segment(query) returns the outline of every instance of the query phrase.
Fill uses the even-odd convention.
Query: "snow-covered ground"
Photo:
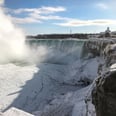
[[[98,66],[102,63],[102,59],[100,57],[90,58],[86,57],[85,59],[80,59],[79,57],[81,52],[82,44],[79,43],[79,46],[74,42],[65,43],[65,41],[60,41],[58,42],[51,42],[49,46],[47,45],[48,48],[46,52],[44,60],[40,60],[39,59],[39,63],[34,64],[34,62],[29,63],[27,59],[27,63],[16,62],[12,63],[0,64],[0,111],[3,112],[8,110],[9,108],[14,107],[23,110],[27,112],[32,113],[37,116],[68,116],[66,115],[75,116],[85,116],[87,112],[90,116],[94,116],[94,108],[90,101],[86,103],[85,104],[86,98],[90,96],[90,89],[92,81],[97,77]],[[37,58],[42,58],[40,57],[38,55],[40,51],[41,53],[41,50],[37,51],[33,53],[37,53]]]
[[[93,80],[97,75],[98,64],[100,63],[100,59],[98,58],[82,61],[79,60],[71,64],[63,65],[59,64],[41,63],[38,66],[34,65],[19,66],[14,64],[8,64],[0,65],[0,100],[1,98],[0,105],[0,110],[2,111],[6,110],[11,107],[15,107],[31,113],[37,114],[37,116],[41,116],[42,112],[45,116],[49,116],[51,112],[54,114],[54,112],[58,112],[57,115],[64,116],[64,114],[66,114],[68,110],[70,111],[72,116],[84,116],[86,109],[86,105],[84,101],[87,91],[89,87],[85,87],[85,83],[84,83],[79,80],[84,80],[84,78],[89,78],[87,79]],[[34,112],[37,111],[36,113]],[[48,114],[49,111],[49,115]]]

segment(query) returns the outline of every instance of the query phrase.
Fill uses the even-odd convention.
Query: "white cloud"
[[[63,19],[63,17],[50,15],[46,16],[43,16],[39,15],[41,16],[37,15],[35,19],[35,17],[29,17],[21,18],[11,17],[11,19],[12,19],[14,23],[22,24],[31,23],[41,23],[46,20],[67,20],[69,19],[64,17]]]
[[[31,13],[30,15],[29,13],[29,16],[35,18],[33,19],[46,20],[69,20],[69,18],[67,18],[55,15],[50,15],[52,14],[47,15],[43,15],[35,13]]]
[[[56,15],[57,12],[61,12],[66,11],[66,8],[60,6],[56,7],[44,7],[46,6],[39,8],[32,8],[16,9],[6,9],[9,14],[9,12],[11,13],[19,15],[20,14],[21,16],[24,12],[25,17],[12,17],[11,15],[11,17],[15,23],[25,24],[28,23],[41,23],[47,20],[58,20],[61,22],[62,20],[62,23],[54,23],[54,21],[53,21],[52,25],[53,24],[60,26],[78,27],[81,26],[103,26],[112,25],[116,25],[116,20],[104,19],[88,20],[82,20],[76,19],[65,17],[60,16]],[[105,9],[105,6],[104,7]]]
[[[19,15],[20,14],[24,15],[23,14],[26,16],[22,18],[16,17],[12,17],[11,15],[11,17],[15,23],[21,23],[19,24],[23,23],[21,24],[30,23],[40,23],[44,21],[45,20],[65,20],[68,18],[62,17],[55,15],[55,13],[60,12],[66,11],[66,8],[60,6],[56,7],[44,7],[46,6],[39,8],[28,8],[12,9],[5,8],[7,9],[5,9],[7,13],[10,13],[15,15],[15,14]]]
[[[109,8],[108,4],[104,3],[97,3],[96,6],[101,9],[105,10],[109,9]]]
[[[12,19],[14,23],[22,24],[31,23],[41,23],[41,21],[30,17],[22,18],[11,17],[11,19]]]
[[[56,7],[44,7],[46,6],[39,8],[22,8],[13,10],[14,13],[16,14],[25,13],[23,12],[31,13],[44,14],[49,14],[59,12],[65,11],[66,9],[65,8],[60,6]]]
[[[111,25],[113,25],[111,24],[116,25],[116,20],[100,19],[96,20],[98,19],[94,20],[78,20],[74,19],[76,20],[70,20],[64,23],[55,23],[56,25],[63,26],[67,26],[72,27],[70,26],[74,27],[85,26],[104,26]]]
[[[110,12],[116,11],[116,0],[103,0],[103,1],[95,3],[94,6],[98,9],[107,10],[108,11],[112,11]]]

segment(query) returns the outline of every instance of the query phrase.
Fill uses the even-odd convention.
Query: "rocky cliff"
[[[92,53],[94,57],[97,56],[101,56],[99,55],[104,56],[104,49],[106,48],[107,44],[108,46],[116,43],[116,39],[89,39],[87,42],[86,40],[83,46],[83,49],[82,56],[84,56],[88,53]]]
[[[97,79],[95,88],[93,90],[92,95],[92,99],[93,103],[95,106],[96,112],[96,116],[116,116],[116,71],[109,71],[105,73]]]
[[[92,91],[92,103],[94,104],[96,112],[96,116],[116,116],[116,64],[115,66],[116,60],[116,44],[111,44],[111,43],[107,45],[106,44],[104,51],[103,49],[104,53],[104,54],[101,55],[104,57],[105,62],[104,64],[99,67],[101,67],[100,70],[101,70],[98,77],[95,82],[95,85]]]

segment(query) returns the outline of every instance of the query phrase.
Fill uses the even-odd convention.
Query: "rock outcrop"
[[[116,116],[116,64],[115,66],[116,60],[116,44],[111,44],[113,45],[109,45],[104,49],[105,55],[105,67],[104,65],[105,70],[103,69],[101,70],[104,70],[99,76],[97,80],[96,79],[96,84],[92,92],[92,102],[95,106],[96,112],[96,116]]]
[[[95,106],[96,111],[96,115],[99,116],[116,116],[116,71],[108,71],[110,72],[106,72],[104,75],[100,76],[96,82],[96,86],[93,91],[92,94],[92,99],[93,97],[92,101]]]
[[[107,45],[111,45],[116,43],[116,39],[91,39],[87,41],[86,41],[83,46],[82,57],[85,57],[88,53],[92,53],[94,57],[103,55],[104,49],[105,49]]]

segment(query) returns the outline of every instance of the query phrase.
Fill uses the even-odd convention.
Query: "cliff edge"
[[[92,91],[92,103],[94,104],[96,112],[96,116],[116,116],[116,63],[115,65],[116,61],[116,44],[111,44],[113,45],[108,45],[104,50],[104,56],[105,62],[104,66],[101,67],[103,67],[101,72],[95,82],[95,86]]]

